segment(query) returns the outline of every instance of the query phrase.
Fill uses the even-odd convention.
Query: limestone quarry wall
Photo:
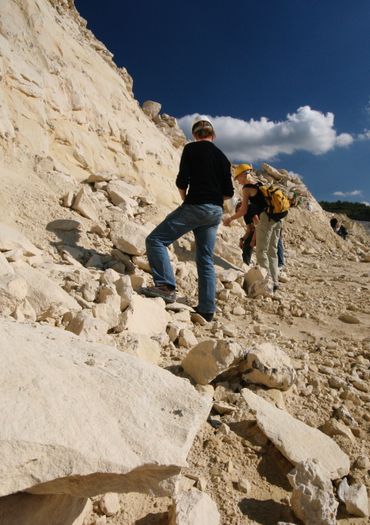
[[[86,21],[79,16],[72,1],[52,0],[6,0],[1,3],[0,20],[0,163],[2,186],[0,201],[0,219],[10,223],[19,222],[24,230],[32,230],[31,221],[44,220],[52,215],[51,209],[62,192],[75,188],[77,183],[96,173],[110,173],[131,181],[140,182],[159,204],[168,207],[178,200],[174,184],[168,184],[176,175],[180,152],[141,109],[132,92],[132,80],[126,69],[115,66],[111,54],[86,27]],[[39,203],[32,212],[26,204],[31,201]]]

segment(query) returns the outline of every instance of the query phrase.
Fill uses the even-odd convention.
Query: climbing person
[[[330,221],[330,224],[335,233],[336,233],[340,236],[345,240],[346,239],[348,235],[348,231],[346,227],[343,225],[339,225],[338,219],[334,217],[332,217]]]
[[[246,214],[251,203],[260,209],[259,220],[255,227],[256,231],[256,255],[258,265],[267,270],[273,282],[273,291],[277,290],[279,286],[278,257],[277,258],[278,243],[282,226],[282,219],[287,213],[289,206],[289,202],[287,198],[280,189],[271,189],[254,180],[252,166],[248,164],[239,164],[234,171],[234,180],[241,185],[243,193],[241,207],[232,215],[223,219],[224,225],[230,226],[232,221]],[[278,200],[281,200],[281,206],[275,210],[272,204],[274,192]]]
[[[243,187],[242,194],[242,199],[236,207],[234,215],[223,219],[223,223],[227,226],[235,219],[243,216],[247,226],[247,230],[244,236],[240,238],[240,244],[243,254],[243,262],[248,265],[250,264],[256,237],[255,228],[259,220],[259,216],[265,207],[265,200],[259,195],[255,198],[250,198],[250,191],[246,188],[244,186],[249,183],[257,186],[260,184],[253,177],[253,168],[251,164],[244,163],[236,167],[233,172],[233,180]]]
[[[216,278],[213,260],[213,255],[217,231],[222,217],[224,200],[232,198],[234,192],[231,177],[231,164],[223,153],[214,143],[216,136],[212,122],[206,116],[199,116],[194,121],[192,127],[193,142],[186,144],[181,157],[179,172],[175,181],[183,203],[165,218],[148,236],[146,240],[147,254],[155,285],[140,290],[147,297],[162,297],[167,304],[176,301],[176,281],[166,248],[179,238],[190,231],[194,233],[196,249],[195,255],[198,277],[198,305],[193,309],[207,321],[212,321],[216,307]]]

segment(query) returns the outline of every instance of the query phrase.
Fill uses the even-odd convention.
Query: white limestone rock
[[[223,269],[217,272],[217,276],[223,284],[224,283],[232,283],[239,279],[241,280],[243,277],[243,273],[242,271],[231,268],[227,269]]]
[[[244,388],[241,392],[248,405],[255,414],[258,426],[261,430],[272,442],[281,453],[294,465],[307,460],[317,460],[324,470],[328,471],[330,479],[337,479],[344,476],[349,473],[350,463],[349,458],[332,439],[327,436],[317,429],[311,427],[293,417],[288,413],[274,406],[249,390]]]
[[[8,261],[6,257],[0,252],[0,276],[12,274],[14,274],[14,271],[11,265]]]
[[[250,297],[254,298],[260,296],[264,296],[272,294],[272,287],[269,276],[267,270],[259,266],[255,266],[248,271],[245,276],[245,281],[244,286],[247,290]]]
[[[288,479],[293,489],[291,500],[291,505],[295,515],[307,525],[336,525],[336,516],[338,505],[333,492],[333,486],[328,473],[316,460],[307,460],[297,465],[288,475]]]
[[[179,344],[184,347],[186,348],[190,348],[198,344],[198,340],[197,339],[192,331],[186,328],[184,328],[180,330],[179,337]]]
[[[129,275],[121,275],[117,281],[115,281],[115,285],[117,292],[121,299],[121,311],[124,311],[129,305],[131,301],[133,294],[133,288],[131,283],[131,279]]]
[[[119,324],[121,311],[121,299],[116,290],[114,285],[105,285],[100,287],[98,294],[98,303],[93,305],[92,310],[94,317],[101,319],[106,322],[110,329],[115,328]]]
[[[100,499],[98,503],[99,509],[103,514],[109,517],[117,514],[120,510],[120,505],[119,498],[118,494],[114,493],[105,493]]]
[[[126,334],[124,332],[119,340],[118,346],[120,350],[152,364],[158,365],[161,357],[161,347],[158,342],[147,335],[141,334]]]
[[[109,329],[109,324],[105,320],[94,317],[90,310],[83,310],[73,316],[66,327],[66,330],[82,337],[86,341],[91,342],[110,343],[110,336],[106,335]]]
[[[26,296],[29,303],[35,311],[37,320],[43,320],[49,318],[57,318],[68,312],[76,312],[81,310],[81,306],[77,302],[77,301],[66,292],[57,284],[46,276],[42,271],[33,268],[26,263],[21,261],[13,264],[13,267],[17,276],[22,277],[26,282],[28,287]]]
[[[365,484],[359,484],[349,485],[347,480],[345,477],[341,482],[338,488],[338,496],[341,501],[345,503],[346,509],[349,514],[354,516],[361,517],[365,517],[369,516],[368,496]]]
[[[13,318],[19,321],[29,321],[33,322],[36,321],[37,316],[35,311],[26,298],[21,303],[17,305],[12,315]]]
[[[239,368],[243,373],[242,377],[247,382],[264,385],[270,388],[274,388],[282,390],[286,390],[292,386],[296,380],[296,372],[292,363],[288,355],[277,346],[270,343],[261,343],[248,350],[247,358],[241,364]]]
[[[12,494],[12,495],[0,498],[0,524],[6,525],[85,525],[86,519],[92,511],[92,504],[90,499],[74,497],[65,494],[37,495],[22,493]]]
[[[151,336],[165,332],[167,325],[170,320],[170,316],[166,310],[164,301],[160,298],[148,299],[134,293],[129,306],[122,315],[123,317],[123,324],[126,330],[131,334],[142,334]]]
[[[158,367],[153,366],[108,346],[88,343],[65,331],[47,326],[21,324],[11,320],[0,320],[0,351],[2,358],[1,374],[2,394],[0,398],[0,497],[20,491],[36,494],[67,494],[77,497],[86,497],[107,492],[149,492],[163,494],[166,490],[164,482],[180,472],[181,467],[186,465],[186,458],[196,433],[207,418],[210,408],[210,400],[198,393],[189,383]]]
[[[16,308],[20,306],[26,297],[28,290],[27,282],[23,278],[10,273],[5,275],[0,276],[0,315],[5,317],[11,315],[15,312]]]
[[[139,186],[129,183],[122,179],[114,179],[107,185],[106,189],[114,204],[121,202],[120,201],[121,197],[127,197],[133,199],[141,195],[141,194],[145,194],[145,190]],[[118,202],[114,202],[115,196],[117,196]]]
[[[148,100],[143,103],[142,108],[144,112],[149,118],[154,119],[160,112],[162,107],[160,103],[154,101]]]
[[[196,383],[206,385],[223,372],[235,365],[245,356],[245,352],[238,343],[231,341],[210,339],[201,342],[191,349],[183,360],[182,365],[183,369],[193,378]]]
[[[145,240],[148,235],[154,228],[153,224],[148,223],[144,225],[139,224],[122,219],[121,221],[115,221],[110,224],[111,229],[110,236],[111,240],[117,248],[130,255],[142,255],[146,252]]]
[[[76,220],[68,219],[57,219],[47,224],[47,227],[48,231],[70,231],[77,230],[81,228],[81,222]]]
[[[189,491],[178,494],[174,500],[174,504],[169,513],[169,525],[220,525],[220,516],[216,504],[206,493],[202,492],[195,488],[191,488]]]
[[[0,223],[0,251],[7,251],[19,248],[23,249],[22,250],[24,255],[39,255],[43,252],[35,246],[20,232],[14,228],[4,223]]]
[[[346,312],[342,314],[337,318],[341,321],[348,324],[359,324],[360,322],[360,320],[354,315]]]
[[[97,209],[97,208],[94,202],[92,201],[89,190],[84,186],[82,186],[75,197],[72,206],[72,208],[84,217],[92,220],[98,223],[99,219]]]

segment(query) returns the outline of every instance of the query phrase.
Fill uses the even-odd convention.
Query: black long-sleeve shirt
[[[185,203],[190,204],[206,204],[210,203],[223,206],[223,196],[232,197],[234,192],[231,180],[231,167],[230,163],[222,151],[211,142],[206,140],[202,140],[187,144],[184,148],[181,159],[179,172],[176,180],[176,184],[179,189],[188,190],[185,199]]]

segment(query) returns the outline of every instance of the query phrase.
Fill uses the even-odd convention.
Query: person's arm
[[[234,220],[239,218],[243,216],[247,213],[249,201],[249,193],[247,189],[243,189],[243,197],[242,202],[240,206],[234,214],[230,216],[223,219],[223,224],[226,226],[230,226],[231,222]]]
[[[231,165],[227,158],[225,157],[224,175],[223,190],[223,199],[224,201],[229,199],[233,197],[234,193],[234,188],[232,183],[231,172]]]
[[[182,200],[184,200],[189,183],[190,179],[190,176],[188,168],[188,151],[185,145],[181,158],[180,163],[179,172],[176,179],[176,185],[179,191]]]

